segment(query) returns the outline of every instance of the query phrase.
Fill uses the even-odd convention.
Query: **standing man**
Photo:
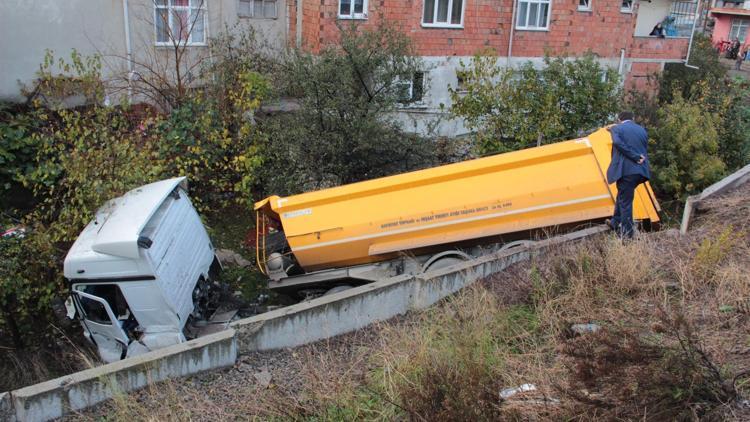
[[[634,122],[634,114],[628,111],[624,111],[618,114],[618,124],[609,128],[613,140],[612,159],[607,172],[607,179],[610,184],[615,183],[618,191],[615,206],[614,214],[608,225],[620,236],[624,238],[632,238],[634,231],[633,227],[632,208],[635,190],[638,185],[650,179],[650,174],[647,150],[648,138],[647,130]]]

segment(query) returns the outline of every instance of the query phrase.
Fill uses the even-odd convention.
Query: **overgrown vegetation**
[[[679,64],[667,65],[662,75],[653,77],[659,90],[657,95],[645,95],[633,92],[628,96],[629,106],[635,109],[639,119],[650,131],[651,162],[658,194],[667,200],[684,200],[687,195],[696,193],[718,180],[726,174],[750,163],[750,83],[746,80],[730,78],[726,68],[719,60],[709,38],[698,35],[695,40],[691,61],[698,69],[689,68]]]
[[[137,186],[170,177],[188,176],[192,200],[204,215],[214,218],[223,214],[250,213],[248,206],[268,192],[282,194],[386,175],[434,163],[436,154],[430,140],[403,132],[391,114],[397,106],[404,84],[420,66],[413,54],[408,37],[388,25],[366,30],[353,26],[341,27],[343,45],[329,48],[318,57],[298,51],[280,58],[250,32],[231,27],[209,43],[211,61],[181,55],[161,69],[157,62],[148,67],[148,78],[132,81],[135,98],[157,98],[156,107],[143,104],[111,103],[99,56],[83,57],[75,51],[66,59],[48,51],[35,84],[25,89],[27,104],[0,108],[0,189],[3,199],[0,226],[21,225],[27,228],[25,236],[0,240],[2,267],[0,274],[0,332],[6,340],[0,342],[0,353],[31,352],[50,345],[45,341],[60,334],[53,303],[60,306],[68,291],[61,274],[63,259],[71,244],[99,206]],[[298,97],[299,110],[270,116],[260,111],[262,103],[272,103],[280,93]],[[260,278],[246,271],[225,274],[236,288],[249,295],[261,293]],[[220,246],[236,248],[252,223],[244,217],[236,235]],[[19,386],[8,376],[3,389]],[[144,76],[146,63],[134,63]],[[183,77],[171,81],[172,72],[179,72]],[[183,54],[184,46],[174,45],[174,50]],[[209,228],[226,224],[208,222]],[[239,278],[249,286],[237,286]],[[222,243],[228,236],[215,237]],[[22,372],[21,367],[7,369]]]
[[[453,115],[466,119],[468,127],[476,132],[478,153],[483,154],[503,152],[577,137],[582,133],[599,127],[610,121],[620,106],[621,93],[619,76],[615,69],[602,67],[592,54],[577,58],[545,57],[544,66],[538,68],[529,61],[517,69],[499,66],[498,59],[492,51],[488,54],[475,56],[471,63],[463,63],[459,74],[464,83],[462,87],[450,89]]]
[[[362,30],[356,24],[339,26],[341,45],[327,46],[319,55],[300,51],[292,52],[282,66],[282,88],[298,100],[299,111],[266,122],[265,127],[268,142],[264,148],[262,171],[263,184],[268,189],[281,195],[365,180],[418,168],[435,163],[433,142],[418,135],[406,133],[391,113],[397,109],[405,86],[421,68],[421,60],[414,56],[409,38],[399,30],[385,23],[375,30]]]
[[[750,341],[750,276],[745,269],[750,262],[750,222],[747,218],[749,184],[740,191],[707,204],[708,212],[698,218],[689,236],[677,237],[668,232],[646,234],[626,244],[609,235],[565,246],[512,267],[448,298],[434,307],[342,337],[295,349],[241,357],[236,368],[124,397],[81,418],[88,421],[106,415],[126,415],[126,410],[161,418],[184,409],[185,397],[195,397],[201,408],[220,409],[220,419],[244,418],[329,421],[346,420],[667,420],[744,421],[750,414],[745,401],[750,393],[750,359],[747,352]],[[253,376],[260,368],[270,374],[271,384],[256,383]]]

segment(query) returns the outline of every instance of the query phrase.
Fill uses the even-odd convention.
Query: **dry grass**
[[[19,350],[7,347],[0,347],[0,392],[8,391],[48,380],[57,377],[93,367],[99,363],[96,351],[88,344],[82,344],[71,339],[67,334],[57,327],[51,327],[60,334],[56,336],[49,335],[41,342],[44,346]]]
[[[297,349],[247,357],[250,362],[277,359],[269,368],[275,379],[268,387],[256,384],[240,363],[232,370],[191,379],[118,398],[96,414],[117,419],[215,420],[236,419],[283,420],[636,420],[750,420],[750,409],[741,403],[750,393],[750,218],[735,210],[747,208],[750,186],[742,198],[728,197],[709,207],[709,213],[700,216],[690,237],[679,238],[667,232],[644,235],[626,244],[609,236],[559,248],[550,254],[513,267],[447,299],[435,307],[349,335]],[[536,389],[501,398],[501,390],[531,383]],[[601,329],[594,333],[573,333],[572,324],[596,323]]]

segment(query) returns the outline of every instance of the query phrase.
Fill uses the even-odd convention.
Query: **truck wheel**
[[[422,267],[422,273],[434,270],[445,268],[471,259],[471,256],[461,251],[445,251],[431,257]]]
[[[533,245],[533,244],[537,242],[530,240],[517,240],[519,241],[510,242],[503,245],[500,249],[500,251],[504,251],[518,247],[525,247]]]

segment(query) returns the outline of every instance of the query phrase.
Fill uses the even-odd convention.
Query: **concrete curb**
[[[503,251],[418,276],[404,275],[369,284],[274,311],[233,322],[230,326],[237,331],[238,347],[241,353],[259,350],[268,350],[299,346],[359,329],[378,321],[383,321],[413,309],[423,309],[479,279],[501,271],[512,264],[543,252],[551,247],[606,231],[606,227],[596,227],[538,242],[532,246]]]
[[[685,235],[688,231],[690,222],[696,210],[699,206],[701,202],[714,196],[722,194],[747,182],[750,181],[750,164],[703,190],[700,194],[688,197],[685,206],[680,228],[680,234]]]
[[[90,369],[10,392],[18,421],[44,421],[61,417],[69,412],[83,409],[120,394],[143,387],[151,383],[184,376],[204,371],[234,365],[237,355],[237,348],[234,330],[229,329],[218,333],[148,353],[140,356]]]
[[[5,421],[12,422],[16,421],[16,417],[13,405],[11,394],[9,392],[0,393],[0,421]]]

